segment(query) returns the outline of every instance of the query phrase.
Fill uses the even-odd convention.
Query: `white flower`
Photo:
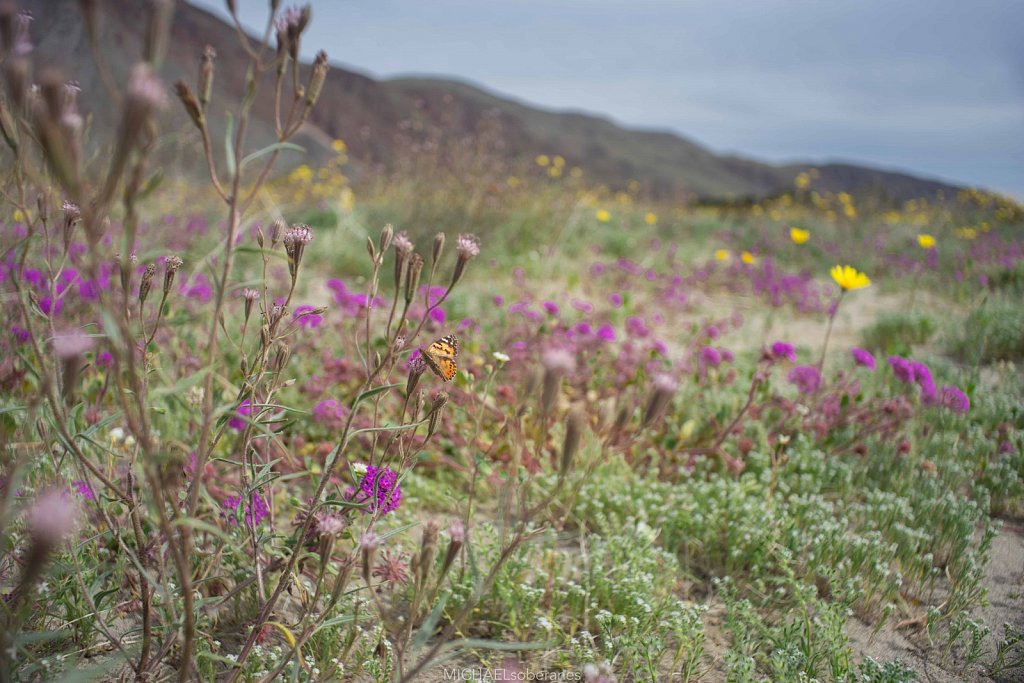
[[[506,363],[510,361],[510,357],[506,354],[499,351],[495,351],[492,355],[495,360],[502,364]]]
[[[125,433],[123,429],[119,427],[115,427],[109,431],[109,437],[112,442],[117,443],[121,442],[125,438]]]
[[[357,474],[363,475],[367,473],[368,469],[368,465],[365,463],[352,463],[351,466],[352,470]]]

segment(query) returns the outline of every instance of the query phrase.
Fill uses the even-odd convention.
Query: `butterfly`
[[[459,344],[455,335],[448,335],[435,341],[425,349],[421,349],[421,356],[434,373],[447,382],[451,381],[457,373],[457,367],[456,358],[459,352]]]

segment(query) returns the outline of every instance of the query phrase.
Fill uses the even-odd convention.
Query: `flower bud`
[[[329,69],[326,53],[321,50],[317,53],[312,67],[309,81],[305,96],[306,105],[309,109],[315,105],[321,93]]]
[[[204,121],[204,115],[200,103],[196,98],[188,84],[183,80],[178,80],[175,84],[175,88],[179,99],[182,103],[186,111],[197,128],[202,129]]]
[[[560,461],[559,475],[563,477],[567,475],[578,450],[583,430],[587,421],[586,414],[581,406],[577,406],[570,410],[566,423],[566,429]]]
[[[271,244],[272,248],[277,246],[277,244],[281,241],[283,234],[287,227],[285,221],[281,218],[276,218],[272,224],[271,229]]]
[[[364,581],[369,583],[371,579],[371,570],[376,552],[382,541],[381,537],[374,532],[368,530],[360,536],[359,543],[362,555],[362,573]]]
[[[290,354],[290,350],[288,345],[283,343],[278,343],[273,365],[274,370],[278,373],[282,372],[286,365]]]
[[[199,101],[204,112],[209,101],[210,101],[214,76],[214,63],[216,56],[216,52],[212,46],[207,45],[204,50],[200,67],[199,80],[198,78]]]
[[[394,233],[393,226],[390,224],[386,224],[382,230],[379,238],[378,249],[379,253],[383,255],[389,247],[393,239]]]
[[[151,263],[146,265],[146,267],[141,280],[138,299],[140,307],[144,305],[145,301],[148,296],[156,270],[155,264]]]
[[[432,566],[436,557],[438,536],[440,529],[439,525],[435,520],[430,520],[424,525],[419,556],[414,559],[414,566],[415,578],[417,587],[421,588],[427,584]]]
[[[435,234],[432,251],[431,276],[433,277],[439,263],[443,254],[445,243],[445,234],[442,232]]]
[[[420,255],[413,253],[409,259],[405,281],[405,298],[406,304],[409,304],[415,296],[419,283],[424,261]]]
[[[433,402],[428,417],[429,418],[428,425],[427,436],[428,438],[434,434],[440,422],[442,410],[449,400],[449,396],[446,392],[442,391],[438,393]]]
[[[450,541],[447,549],[439,579],[444,577],[451,567],[455,559],[458,555],[465,542],[466,536],[466,530],[462,520],[454,520],[448,530]]]
[[[254,302],[258,300],[260,295],[258,290],[251,288],[245,288],[242,293],[244,304],[244,318],[246,322],[249,320]]]

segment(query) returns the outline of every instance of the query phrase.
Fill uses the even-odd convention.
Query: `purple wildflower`
[[[813,366],[796,366],[791,369],[787,375],[787,380],[792,384],[796,386],[801,393],[813,393],[820,387],[821,381],[821,375],[818,369]]]
[[[597,337],[602,340],[611,342],[616,340],[616,335],[614,329],[611,325],[606,323],[606,324],[600,326],[596,333]]]
[[[613,306],[617,308],[623,306],[623,299],[622,295],[616,292],[608,294],[608,300]]]
[[[645,322],[642,318],[636,316],[632,316],[626,319],[626,330],[629,335],[639,338],[644,338],[650,335],[650,331]]]
[[[710,367],[718,367],[722,361],[721,353],[714,347],[707,346],[702,348],[700,352],[700,361],[702,365]]]
[[[250,495],[250,504],[245,505],[243,513],[246,521],[249,526],[254,527],[258,526],[269,514],[270,510],[269,505],[263,497],[255,492]],[[231,496],[224,501],[223,506],[226,509],[237,515],[239,507],[242,503],[242,496]]]
[[[308,329],[314,329],[320,326],[323,321],[323,316],[318,312],[316,308],[310,305],[299,305],[293,313],[293,320],[297,321],[299,325]]]
[[[95,500],[96,498],[95,494],[88,482],[79,480],[72,482],[72,487],[74,492],[82,496],[87,500]]]
[[[385,514],[398,508],[402,499],[402,492],[399,485],[397,474],[389,467],[379,468],[373,465],[367,465],[367,470],[360,484],[357,502],[368,502],[368,511]]]
[[[852,347],[851,351],[854,361],[857,366],[864,367],[872,370],[876,368],[876,361],[873,355],[868,351],[862,348],[856,347]]]
[[[208,303],[212,297],[213,292],[211,283],[208,277],[203,273],[196,273],[190,281],[187,280],[183,281],[180,287],[180,292],[186,297],[197,300],[203,303]]]
[[[887,361],[891,367],[895,376],[904,383],[909,384],[914,381],[914,372],[911,361],[900,356],[893,355],[888,357]]]
[[[778,360],[784,358],[792,362],[796,362],[797,359],[795,346],[785,342],[777,341],[771,345],[771,353],[774,359]]]
[[[545,301],[542,305],[546,313],[551,316],[556,317],[560,314],[560,308],[555,302],[551,301]]]
[[[246,417],[253,415],[253,408],[250,399],[244,399],[237,409],[234,416],[229,419],[228,426],[235,431],[243,431],[247,422]]]
[[[970,410],[970,401],[966,394],[958,388],[950,385],[942,386],[939,396],[938,402],[944,407],[961,414],[966,413]]]
[[[931,373],[927,365],[921,362],[912,362],[911,367],[913,372],[914,380],[920,388],[922,400],[926,403],[931,403],[937,400],[937,396],[938,392]]]
[[[347,413],[346,407],[335,399],[331,398],[320,401],[313,409],[314,420],[331,428],[340,428]]]

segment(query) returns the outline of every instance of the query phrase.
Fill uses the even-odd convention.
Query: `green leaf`
[[[172,522],[171,526],[183,526],[210,533],[222,540],[229,543],[233,542],[229,535],[222,530],[207,522],[194,518],[187,518],[183,517]]]
[[[161,185],[164,176],[162,171],[158,170],[152,176],[151,175],[137,195],[137,200],[143,200],[153,193]]]
[[[350,438],[363,433],[386,432],[401,431],[415,428],[423,424],[426,420],[420,421],[420,422],[401,425],[366,428],[360,429],[352,432]]]
[[[452,648],[464,647],[468,649],[485,649],[505,651],[542,650],[557,647],[557,644],[550,641],[533,643],[523,642],[504,642],[481,639],[463,639],[461,640],[451,641],[444,646],[445,649]]]
[[[401,383],[395,383],[393,384],[385,385],[367,390],[359,395],[356,399],[353,405],[353,409],[363,401],[385,391],[395,388],[400,387]]]
[[[187,390],[198,384],[212,368],[206,367],[180,380],[172,386],[166,387],[158,387],[151,392],[151,396],[155,398],[171,395],[180,396]]]
[[[225,135],[225,153],[228,176],[233,178],[237,171],[236,159],[234,152],[234,144],[233,139],[235,126],[233,116],[229,113],[227,116]]]
[[[284,150],[296,151],[302,153],[306,153],[306,149],[294,143],[284,142],[278,142],[269,145],[261,149],[251,153],[243,158],[238,166],[242,170],[247,164],[275,151]]]
[[[123,344],[119,329],[116,323],[110,314],[104,308],[101,312],[104,331],[110,340],[110,343],[115,347],[120,348]]]
[[[411,643],[411,651],[415,653],[419,651],[426,643],[435,629],[449,598],[450,594],[445,591],[440,597],[434,607],[417,632]]]
[[[323,629],[347,623],[353,622],[355,619],[355,615],[351,614],[345,614],[326,620],[315,629],[312,635],[314,635]]]

